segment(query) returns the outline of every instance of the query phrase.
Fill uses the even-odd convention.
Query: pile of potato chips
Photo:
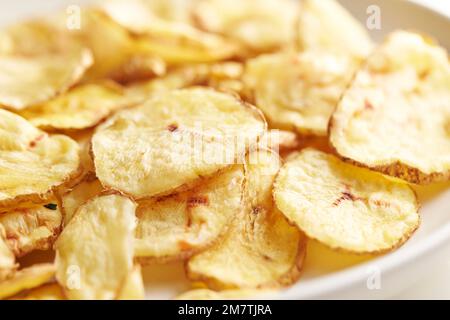
[[[348,253],[378,255],[401,246],[419,226],[419,201],[411,186],[450,179],[450,66],[446,51],[425,36],[406,31],[394,31],[379,46],[373,43],[364,28],[334,0],[108,0],[80,10],[80,26],[68,29],[66,12],[62,12],[10,26],[0,32],[0,298],[25,299],[142,299],[146,295],[140,266],[184,260],[186,275],[192,282],[194,290],[181,294],[180,299],[216,299],[256,297],[296,283],[300,278],[308,240]],[[22,266],[20,257],[36,251],[55,252],[54,262]]]

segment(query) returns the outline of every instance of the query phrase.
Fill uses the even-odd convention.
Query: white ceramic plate
[[[352,298],[388,298],[401,291],[421,277],[430,265],[434,264],[450,245],[450,183],[426,187],[416,188],[423,204],[421,210],[422,222],[420,228],[404,246],[394,252],[375,258],[370,258],[335,253],[316,243],[310,242],[302,278],[294,285],[272,298],[292,299],[335,298],[339,299]],[[450,19],[422,6],[401,0],[341,0],[341,3],[365,24],[367,17],[366,11],[369,5],[378,5],[381,11],[381,30],[371,30],[372,37],[378,41],[391,31],[399,28],[416,30],[434,36],[445,48],[450,49]],[[182,262],[153,266],[144,268],[143,273],[147,291],[147,297],[151,299],[162,299],[171,298],[177,294],[189,289],[189,283],[186,278]],[[35,1],[19,2],[0,2],[0,25],[12,23],[25,16],[41,14],[57,8],[62,9],[69,4],[82,4],[92,2],[88,0],[55,0]]]

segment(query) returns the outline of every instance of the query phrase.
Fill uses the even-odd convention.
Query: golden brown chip
[[[260,56],[248,61],[245,68],[244,83],[253,98],[255,105],[263,111],[271,126],[277,128],[296,131],[302,134],[310,134],[323,136],[327,134],[328,121],[338,101],[351,79],[355,65],[352,60],[343,55],[339,55],[315,51],[306,51],[299,54],[290,51],[281,53]]]
[[[99,180],[91,176],[87,176],[85,180],[82,181],[73,188],[62,195],[62,205],[64,213],[64,225],[67,225],[74,215],[78,208],[89,200],[100,194],[104,190]]]
[[[0,55],[0,106],[15,110],[21,110],[36,104],[44,102],[54,97],[58,94],[64,92],[80,80],[87,69],[92,63],[92,56],[89,50],[84,49],[79,51],[75,51],[65,55],[55,54],[50,54],[33,57],[12,56]]]
[[[14,271],[17,266],[15,262],[15,258],[14,254],[9,247],[6,242],[6,233],[3,226],[1,224],[0,226],[0,281],[7,277],[10,273]]]
[[[362,166],[366,166],[378,171],[416,183],[426,183],[450,178],[450,103],[450,66],[445,49],[439,47],[430,40],[414,33],[399,31],[390,35],[368,60],[365,66],[357,73],[356,77],[338,105],[330,123],[330,142],[342,157]]]
[[[145,297],[145,290],[142,277],[140,265],[135,265],[127,276],[123,285],[118,295],[117,300],[143,300]]]
[[[6,235],[6,242],[8,246],[14,253],[16,257],[20,257],[34,250],[46,250],[50,249],[54,241],[59,234],[62,222],[62,215],[57,200],[53,198],[48,203],[24,205],[5,212],[0,212],[0,224],[4,227]]]
[[[54,276],[55,272],[55,268],[53,264],[37,264],[30,267],[19,270],[6,279],[7,280],[0,281],[0,299],[10,297],[22,291],[38,287],[50,281]]]
[[[42,202],[41,198],[48,197],[50,191],[68,181],[79,172],[79,149],[77,143],[65,135],[49,135],[33,126],[23,118],[0,108],[0,207],[6,207],[27,199]]]
[[[64,94],[42,104],[30,107],[18,114],[29,120],[34,125],[44,129],[79,130],[89,128],[97,124],[104,119],[114,111],[129,104],[126,100],[120,87],[109,82],[103,82],[86,84],[77,87]]]
[[[257,53],[275,50],[288,45],[293,42],[295,31],[295,24],[297,20],[299,6],[297,1],[285,0],[248,0],[238,1],[216,0],[200,0],[194,7],[194,13],[197,23],[205,30],[223,35],[232,39],[242,44],[246,49]]]
[[[92,199],[78,209],[76,213],[62,232],[55,244],[56,252],[56,278],[69,299],[115,299],[119,291],[132,269],[133,257],[133,236],[135,224],[135,204],[127,198],[117,195],[106,195]]]
[[[42,285],[36,288],[31,289],[22,294],[19,294],[8,299],[11,300],[66,300],[61,286],[56,283],[50,283]]]
[[[139,44],[138,48],[144,52],[150,53],[162,58],[167,62],[171,64],[176,64],[206,62],[217,61],[232,57],[236,51],[236,45],[219,36],[200,31],[196,29],[186,22],[173,20],[166,15],[160,16],[160,12],[143,1],[136,0],[132,1],[115,0],[117,1],[108,1],[104,4],[103,9],[112,19],[135,34],[139,35]]]
[[[241,209],[242,187],[244,175],[242,165],[236,165],[202,182],[196,187],[188,191],[164,197],[152,199],[140,202],[137,211],[138,223],[135,235],[135,255],[143,260],[168,260],[187,257],[210,245],[224,234],[231,222]]]
[[[187,264],[188,276],[193,280],[205,281],[209,287],[222,289],[235,288],[249,288],[276,287],[280,285],[287,285],[298,279],[305,254],[306,238],[300,233],[296,227],[290,226],[285,218],[274,206],[272,199],[272,189],[273,181],[280,167],[280,158],[274,152],[257,150],[249,154],[247,161],[247,178],[246,201],[242,210],[234,221],[224,239],[208,249],[192,257]]]
[[[336,157],[313,149],[305,149],[296,156],[291,158],[281,169],[276,179],[273,194],[277,206],[289,220],[296,224],[309,237],[315,239],[332,248],[358,253],[375,253],[387,251],[397,247],[407,240],[419,225],[418,205],[416,197],[412,189],[405,183],[393,180],[378,173],[363,168],[359,168],[343,162]]]
[[[191,184],[202,177],[211,175],[220,170],[239,161],[246,151],[265,130],[265,123],[260,114],[252,107],[244,104],[232,96],[220,93],[204,88],[192,88],[161,93],[137,107],[120,111],[99,127],[91,140],[97,176],[105,187],[121,191],[137,199],[168,193]]]
[[[273,295],[277,292],[276,290],[262,289],[232,289],[220,291],[215,291],[207,289],[194,289],[178,295],[175,299],[178,300],[218,300],[257,299],[263,299],[266,297],[268,298]]]
[[[366,29],[344,8],[335,0],[302,0],[301,6],[298,30],[298,37],[300,49],[305,50],[317,50],[346,55],[353,58],[357,61],[364,60],[373,48],[373,44]]]

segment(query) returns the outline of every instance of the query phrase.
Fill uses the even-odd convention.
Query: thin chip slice
[[[89,50],[85,49],[78,52],[76,51],[66,56],[57,54],[34,57],[4,56],[0,56],[0,105],[13,110],[21,110],[33,105],[44,102],[65,91],[78,82],[92,62],[92,56]]]
[[[55,244],[56,252],[56,277],[58,282],[64,289],[66,296],[70,299],[115,299],[122,285],[133,267],[133,236],[135,224],[135,204],[127,198],[117,195],[105,195],[93,199],[80,207],[74,217],[64,229]]]
[[[194,88],[161,93],[139,106],[118,112],[98,128],[92,139],[92,147],[97,176],[105,187],[121,191],[136,199],[165,194],[192,184],[201,177],[208,176],[238,161],[265,130],[265,122],[256,109],[243,103],[232,96],[220,93],[204,88]]]
[[[299,147],[300,147],[300,141],[298,136],[294,132],[282,130],[275,129],[271,129],[265,134],[261,137],[255,149],[257,148],[265,150],[271,150],[278,154],[282,155]]]
[[[135,0],[132,1],[117,0],[113,1],[107,1],[103,6],[103,10],[116,22],[139,36],[140,44],[138,49],[150,53],[162,58],[170,64],[209,62],[217,61],[232,57],[236,53],[236,48],[235,44],[219,36],[200,31],[184,21],[179,21],[173,20],[165,15],[160,16],[160,12],[150,5],[147,5],[145,1]]]
[[[253,299],[262,299],[269,298],[278,292],[276,290],[262,289],[232,289],[220,291],[215,291],[207,289],[194,289],[178,295],[175,299],[178,300],[230,300]]]
[[[192,257],[187,264],[187,271],[189,279],[207,282],[208,287],[216,289],[276,287],[289,284],[298,279],[305,255],[306,239],[297,228],[290,225],[285,218],[275,207],[272,200],[272,187],[274,179],[281,165],[281,160],[275,152],[257,150],[249,154],[247,162],[247,175],[246,202],[243,209],[235,220],[223,240],[206,250]]]
[[[49,135],[33,126],[23,118],[0,108],[0,207],[10,206],[24,200],[34,200],[40,203],[43,197],[47,197],[51,190],[67,182],[73,177],[79,173],[79,149],[77,143],[65,135]]]
[[[6,233],[3,226],[1,224],[0,226],[0,280],[1,282],[4,278],[8,277],[9,274],[15,270],[17,266],[15,262],[15,258],[14,254],[9,247],[6,242]]]
[[[45,263],[47,264],[37,264],[27,268],[22,269],[14,273],[8,278],[6,280],[0,281],[0,299],[10,297],[22,291],[38,287],[50,281],[54,276],[55,272],[55,268],[53,264]]]
[[[56,283],[48,283],[33,289],[29,290],[22,294],[19,294],[10,298],[10,300],[66,300],[61,286]]]
[[[289,220],[296,224],[309,237],[315,239],[332,248],[358,253],[377,253],[391,250],[399,246],[410,237],[419,225],[418,204],[415,194],[408,184],[399,181],[390,179],[378,173],[363,168],[359,168],[343,162],[336,157],[313,149],[305,149],[296,156],[291,158],[281,169],[276,179],[273,194],[277,206]]]
[[[329,119],[339,99],[351,80],[356,65],[347,56],[317,51],[307,51],[299,53],[289,51],[281,53],[260,56],[247,62],[244,77],[244,83],[253,98],[255,105],[263,111],[270,125],[276,128],[296,131],[302,134],[311,134],[321,136],[326,136]]]
[[[56,199],[49,199],[50,203],[23,205],[14,209],[4,212],[0,212],[0,224],[4,227],[6,234],[6,242],[8,246],[14,253],[15,257],[20,257],[34,250],[47,250],[51,248],[54,241],[59,234],[62,222],[62,215]]]
[[[399,31],[390,35],[368,60],[366,64],[357,74],[352,84],[339,103],[330,123],[330,142],[342,157],[362,166],[366,166],[378,171],[416,183],[426,183],[450,178],[450,66],[445,49],[439,47],[427,38],[410,32]]]
[[[293,42],[295,31],[295,24],[298,18],[299,6],[297,1],[287,0],[250,0],[238,1],[216,0],[200,0],[193,9],[196,20],[202,28],[208,31],[218,33],[237,41],[242,44],[248,50],[252,52],[258,53],[276,50],[288,45]]]
[[[64,94],[42,104],[31,107],[19,113],[22,116],[31,122],[35,126],[45,129],[79,130],[89,128],[96,125],[114,111],[129,104],[126,100],[120,87],[111,82],[103,82],[86,84],[77,87]]]
[[[244,174],[242,165],[236,165],[202,182],[197,186],[188,191],[160,198],[156,198],[140,202],[137,210],[138,224],[136,229],[135,254],[142,262],[154,260],[163,261],[185,258],[210,245],[224,234],[233,219],[241,209],[242,203],[242,186]]]
[[[73,188],[62,195],[62,205],[64,213],[64,225],[67,225],[73,217],[78,208],[89,200],[99,195],[103,190],[103,188],[99,180],[94,177],[96,176],[88,175],[85,179],[78,184]]]
[[[305,50],[323,50],[332,53],[343,54],[353,58],[357,61],[363,61],[374,47],[367,31],[362,24],[358,21],[344,8],[335,0],[303,0],[300,12],[298,32],[298,37],[300,49]]]
[[[143,300],[145,297],[145,289],[142,277],[140,265],[135,265],[126,278],[124,284],[120,290],[119,294],[117,298],[119,300]]]

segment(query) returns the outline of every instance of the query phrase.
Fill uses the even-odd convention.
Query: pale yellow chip
[[[145,289],[142,277],[140,265],[135,265],[127,276],[123,285],[119,292],[117,299],[120,300],[143,300],[145,297]]]
[[[133,267],[133,236],[135,225],[135,203],[125,197],[117,195],[106,195],[92,199],[79,208],[72,220],[65,227],[55,244],[56,252],[56,278],[69,299],[115,299],[122,285]]]
[[[183,293],[179,295],[174,299],[179,300],[230,300],[253,299],[268,299],[272,296],[278,292],[276,290],[262,289],[232,289],[220,291],[215,291],[207,289],[194,289]]]
[[[235,44],[219,36],[203,32],[193,27],[185,21],[173,19],[168,14],[162,13],[156,8],[151,5],[147,5],[144,1],[136,0],[130,1],[116,0],[114,1],[107,1],[103,6],[103,10],[115,21],[132,32],[139,35],[138,38],[140,43],[138,48],[144,52],[151,53],[161,58],[165,61],[171,64],[176,64],[206,62],[217,61],[232,57],[236,52],[236,48]]]
[[[296,131],[302,134],[311,134],[321,136],[326,136],[329,119],[339,99],[349,83],[353,75],[355,64],[346,56],[317,51],[307,51],[299,53],[289,51],[281,53],[260,56],[247,62],[244,77],[244,83],[253,98],[255,105],[263,111],[270,125],[276,128]]]
[[[273,287],[290,284],[298,279],[305,255],[306,239],[297,228],[290,225],[285,218],[276,208],[272,200],[272,187],[274,179],[281,165],[281,161],[278,155],[270,151],[261,151],[257,150],[249,154],[247,161],[247,176],[246,200],[242,210],[234,221],[224,239],[208,249],[192,257],[187,264],[188,277],[192,280],[207,282],[208,287],[221,289],[236,288],[250,288]]]
[[[243,103],[232,96],[204,88],[194,88],[161,93],[139,106],[118,112],[98,128],[92,139],[92,147],[97,176],[105,187],[121,191],[137,199],[168,193],[191,184],[202,177],[210,175],[240,160],[247,150],[265,130],[265,122],[256,109]]]
[[[99,195],[103,190],[103,188],[99,180],[92,176],[88,175],[85,179],[61,196],[61,200],[64,213],[64,225],[67,225],[73,217],[78,208],[89,200]]]
[[[22,256],[34,250],[47,250],[51,248],[54,241],[60,232],[62,221],[62,215],[56,199],[51,198],[48,203],[36,204],[27,206],[23,205],[14,209],[8,210],[5,212],[0,212],[0,224],[4,227],[6,235],[6,242],[9,247],[14,253],[16,257]]]
[[[3,226],[1,224],[0,227],[0,280],[1,282],[4,278],[8,277],[9,274],[15,270],[17,266],[15,262],[15,258],[14,254],[11,250],[7,244],[6,239],[6,233]]]
[[[77,143],[65,135],[49,135],[33,126],[23,118],[0,108],[0,206],[13,205],[21,200],[28,199],[38,200],[47,195],[50,191],[66,182],[78,173],[80,163]]]
[[[89,128],[94,126],[104,119],[114,111],[129,104],[126,100],[120,87],[109,82],[103,82],[86,84],[77,87],[47,102],[26,109],[18,114],[29,120],[33,125],[45,129],[78,130]]]
[[[305,50],[323,50],[327,52],[347,55],[358,61],[364,60],[373,48],[373,44],[365,27],[358,21],[343,7],[335,0],[302,0],[298,29],[298,38],[300,49]]]
[[[223,35],[232,39],[242,44],[247,50],[257,53],[270,51],[279,49],[292,43],[295,35],[295,24],[298,18],[299,6],[298,1],[286,0],[247,0],[239,1],[217,0],[200,0],[194,7],[194,13],[197,23],[205,30]]]
[[[135,255],[143,260],[157,260],[161,261],[185,258],[217,241],[227,230],[232,221],[241,209],[244,173],[242,165],[236,165],[213,177],[199,183],[199,185],[188,191],[160,198],[156,198],[140,202],[137,210],[138,224],[136,230]]]
[[[43,285],[36,288],[31,289],[22,294],[19,294],[10,298],[10,300],[66,300],[64,293],[60,285],[56,283],[49,283]]]
[[[48,264],[36,264],[30,267],[19,270],[6,279],[7,280],[0,281],[0,299],[10,297],[22,291],[38,287],[50,281],[54,277],[55,273],[55,266],[52,264],[46,263]]]
[[[301,142],[298,136],[294,132],[282,130],[275,129],[271,129],[264,134],[260,139],[255,149],[271,150],[276,153],[282,155],[299,147]]]
[[[330,123],[330,142],[341,156],[363,166],[416,183],[426,183],[450,178],[450,66],[445,49],[439,47],[423,36],[409,32],[399,31],[390,35],[368,60],[364,67],[358,72],[352,84],[339,103]]]
[[[289,220],[296,224],[309,237],[315,239],[332,248],[358,253],[374,253],[383,252],[396,248],[409,238],[419,225],[418,204],[415,194],[409,185],[363,168],[359,168],[343,162],[336,157],[313,149],[305,149],[296,156],[291,158],[281,169],[276,179],[273,194],[277,206]]]
[[[92,62],[92,56],[89,50],[85,49],[84,50],[76,51],[66,55],[51,54],[34,57],[10,56],[0,55],[0,106],[15,110],[21,110],[36,104],[44,102],[67,90],[73,85],[78,82]]]

